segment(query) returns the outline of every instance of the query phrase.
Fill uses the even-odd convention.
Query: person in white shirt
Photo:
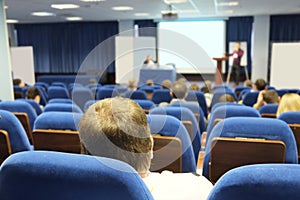
[[[151,161],[153,154],[153,140],[150,131],[149,125],[144,110],[136,103],[132,100],[120,97],[115,97],[102,100],[95,103],[86,111],[81,120],[78,127],[80,139],[82,144],[83,152],[92,155],[106,157],[120,160],[129,164],[138,172],[145,182],[153,196],[155,200],[168,199],[206,199],[209,193],[212,188],[212,184],[204,177],[195,175],[191,173],[174,173],[170,172],[156,173],[149,172]]]

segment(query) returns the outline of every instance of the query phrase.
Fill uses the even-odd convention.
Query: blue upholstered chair
[[[299,190],[300,184],[300,165],[288,164],[290,165],[282,164],[257,164],[255,165],[251,165],[239,167],[231,170],[224,174],[217,182],[214,186],[207,199],[210,200],[226,200],[239,199],[248,200],[285,199],[300,199],[300,194]]]
[[[133,100],[140,105],[144,110],[149,110],[156,107],[156,105],[150,100],[137,99]]]
[[[284,163],[298,164],[298,156],[296,144],[294,136],[291,130],[286,123],[280,120],[276,119],[263,118],[251,117],[233,117],[225,119],[217,124],[213,129],[207,140],[205,155],[203,165],[203,175],[209,179],[209,166],[210,158],[211,142],[213,138],[218,137],[237,138],[235,137],[244,138],[251,138],[271,140],[280,140],[285,144],[286,148],[285,158]]]
[[[170,94],[170,90],[164,89],[156,89],[158,90],[154,90],[152,96],[152,101],[156,104],[160,104],[158,103],[164,102],[171,103],[169,102],[173,99],[172,98]]]
[[[133,90],[125,92],[124,96],[125,98],[136,99],[147,100],[147,96],[145,92],[141,90],[131,91]]]
[[[169,115],[173,116],[182,121],[187,121],[191,122],[192,126],[192,133],[190,134],[193,147],[195,161],[197,165],[198,159],[198,155],[201,148],[201,133],[196,119],[194,115],[190,109],[183,107],[157,107],[151,110],[150,111],[150,115],[157,115],[155,114],[164,115]]]
[[[65,103],[72,104],[75,102],[71,99],[59,98],[54,98],[48,101],[49,105],[51,103]]]
[[[152,134],[159,134],[163,136],[171,136],[176,137],[180,139],[182,144],[182,172],[196,172],[196,163],[194,158],[194,154],[191,142],[189,135],[187,131],[180,121],[176,118],[172,116],[164,115],[147,115],[147,117],[150,128]]]
[[[54,82],[53,83],[52,81],[51,86],[57,86],[67,88],[66,84],[62,82],[56,81]]]
[[[50,100],[54,98],[64,98],[69,99],[69,93],[67,89],[65,88],[67,87],[55,86],[50,86],[48,89],[48,100]]]
[[[257,91],[250,92],[252,91],[248,92],[244,95],[243,102],[244,105],[252,107],[257,101],[257,96],[258,98],[259,92]]]
[[[288,112],[284,112],[281,114],[280,115],[278,118],[279,119],[286,122],[288,124],[300,124],[300,112],[292,111]]]
[[[214,91],[214,92],[211,103],[210,108],[211,110],[216,103],[220,102],[220,97],[225,94],[232,95],[235,101],[239,101],[238,100],[236,96],[235,93],[230,90],[226,89],[228,90],[219,90],[221,89]]]
[[[210,111],[212,114],[218,107],[229,106],[227,105],[240,106],[245,106],[243,104],[239,104],[232,102],[218,102],[220,103],[216,103],[212,109]]]
[[[72,100],[79,106],[82,111],[84,108],[85,103],[90,100],[94,100],[94,98],[93,94],[90,89],[83,87],[75,87],[74,89],[73,87],[72,96]]]
[[[75,104],[63,103],[50,103],[46,105],[44,109],[44,112],[59,111],[63,112],[67,112],[82,113],[82,109],[81,111],[80,107]]]
[[[84,106],[83,112],[85,112],[90,106],[98,101],[99,100],[90,100],[86,102]]]
[[[245,86],[239,86],[234,89],[234,94],[235,92],[236,98],[237,96],[239,100],[241,99],[239,99],[240,93],[244,90],[251,90],[251,87]]]
[[[48,96],[47,92],[44,88],[43,86],[38,85],[34,86],[39,90],[40,96],[41,97],[40,102],[41,105],[44,106],[47,104],[48,100]]]
[[[184,99],[187,101],[193,101],[198,102],[199,106],[201,107],[204,114],[205,118],[207,118],[208,112],[208,105],[206,104],[206,100],[203,92],[192,91],[188,91],[188,94],[186,98]]]
[[[96,96],[96,100],[101,100],[107,98],[116,97],[114,96],[119,96],[119,92],[111,86],[112,87],[107,86],[103,87],[105,86],[98,88],[97,91]]]
[[[12,153],[14,153],[22,151],[28,151],[33,149],[33,148],[30,144],[28,138],[24,129],[22,125],[15,115],[13,115],[10,111],[0,110],[0,129],[7,131],[9,137]]]
[[[259,113],[263,116],[266,114],[272,114],[276,117],[277,110],[278,108],[278,104],[267,104],[262,106],[261,106],[259,110]]]
[[[219,107],[215,109],[214,108],[212,113],[207,126],[207,136],[206,138],[207,140],[210,134],[210,133],[215,125],[217,121],[217,120],[221,120],[226,118],[235,117],[260,117],[260,116],[259,112],[255,109],[251,107],[246,106],[242,106],[238,104],[230,105],[232,104],[226,105],[225,103],[225,106],[219,106]]]
[[[141,200],[139,199],[152,200],[153,198],[149,190],[137,172],[132,167],[125,163],[117,160],[106,158],[75,154],[41,151],[35,151],[31,152],[24,152],[12,155],[1,165],[0,172],[0,196],[6,199],[12,199],[51,200],[55,199],[62,200],[87,199],[91,200],[108,199]],[[30,191],[34,188],[34,193]]]
[[[39,86],[43,87],[44,90],[47,91],[49,86],[47,83],[43,82],[35,82],[34,87]]]
[[[198,123],[200,130],[200,131],[202,134],[205,130],[206,132],[205,117],[203,111],[199,105],[194,103],[188,102],[184,103],[175,103],[170,106],[177,107],[181,107],[179,106],[184,107],[190,109],[194,114],[198,115],[199,119],[199,123]]]
[[[289,90],[287,89],[277,89],[276,91],[279,97],[280,96],[281,97],[285,94],[289,93]]]

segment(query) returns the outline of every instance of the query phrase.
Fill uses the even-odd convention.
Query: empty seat
[[[156,105],[151,100],[135,99],[134,101],[140,105],[143,109],[147,111],[151,110],[151,109],[156,107]]]
[[[40,115],[43,111],[40,105],[35,101],[31,99],[17,99],[20,100],[24,101],[30,104],[36,112],[37,115]]]
[[[67,103],[71,104],[74,103],[72,99],[58,98],[54,98],[48,101],[49,105],[51,103]]]
[[[205,118],[207,118],[208,112],[208,108],[206,107],[210,106],[206,104],[206,100],[203,92],[192,91],[188,91],[188,94],[186,98],[184,99],[187,101],[193,101],[198,102],[199,106],[201,107],[204,114]]]
[[[257,101],[257,100],[259,93],[258,91],[254,91],[252,92],[250,91],[248,92],[244,95],[243,102],[244,105],[252,107]]]
[[[146,100],[148,99],[146,93],[144,91],[140,90],[133,91],[131,90],[126,92],[125,91],[124,97],[126,98],[135,99]]]
[[[50,100],[54,98],[64,98],[69,99],[69,94],[68,90],[64,87],[58,86],[50,86],[48,89],[48,100]]]
[[[115,89],[113,88],[116,86],[110,86],[112,87],[107,86],[103,87],[105,86],[98,88],[97,91],[96,96],[96,100],[101,100],[107,98],[116,97],[114,96],[119,96],[119,92]]]
[[[261,106],[259,110],[259,112],[263,118],[264,117],[276,118],[277,108],[278,110],[278,104],[264,104],[266,105]]]
[[[9,136],[7,132],[8,131],[2,130],[0,128],[0,166],[4,160],[12,154],[10,143]]]
[[[34,151],[32,152],[24,152],[13,155],[4,162],[0,169],[0,196],[6,199],[18,199],[45,200],[62,199],[66,200],[83,199],[95,200],[102,199],[114,199],[137,200],[143,199],[152,200],[153,198],[149,190],[137,172],[132,167],[125,163],[117,160],[106,158],[85,155],[40,151]]]
[[[94,100],[94,97],[90,89],[83,87],[75,87],[72,92],[72,100],[79,106],[82,111],[84,108],[85,103],[90,100]]]
[[[170,94],[170,90],[164,89],[156,89],[158,90],[154,90],[152,96],[152,101],[156,104],[158,104],[164,102],[170,103],[171,99],[172,101],[172,96]]]
[[[82,113],[82,111],[76,104],[62,103],[50,103],[46,105],[44,109],[44,112],[58,111],[63,112],[67,112]]]

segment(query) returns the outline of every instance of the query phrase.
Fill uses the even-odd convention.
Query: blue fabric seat
[[[34,109],[38,116],[39,115],[43,112],[43,111],[40,105],[35,101],[31,99],[17,99],[23,101],[24,101],[30,104]]]
[[[84,108],[85,103],[90,100],[94,100],[94,96],[91,91],[90,89],[83,87],[75,87],[74,89],[73,87],[72,96],[72,100],[79,106],[82,111]]]
[[[277,112],[278,106],[280,105],[276,104],[268,104],[261,106],[259,110],[259,113],[262,114],[276,114]]]
[[[49,105],[51,103],[64,103],[73,104],[74,103],[72,99],[58,98],[54,98],[48,101]]]
[[[147,100],[147,96],[145,92],[141,90],[131,91],[133,90],[125,92],[124,96],[125,98],[136,99]]]
[[[196,119],[194,115],[190,109],[183,107],[157,107],[151,110],[150,111],[150,115],[157,115],[155,114],[164,115],[170,115],[175,117],[181,121],[190,121],[192,124],[192,137],[191,137],[194,154],[194,156],[196,164],[197,164],[198,160],[198,155],[201,148],[201,133]]]
[[[76,104],[62,103],[50,103],[46,105],[44,109],[44,112],[58,111],[63,112],[67,112],[82,113],[82,111]]]
[[[170,94],[170,90],[166,89],[156,89],[158,90],[154,90],[152,96],[152,101],[156,104],[160,104],[158,103],[165,102],[170,103],[171,99],[172,101],[172,96]]]
[[[156,105],[150,100],[136,99],[133,100],[140,105],[144,110],[149,110],[156,107]]]
[[[97,157],[86,155],[41,151],[34,151],[32,152],[24,152],[12,155],[1,165],[0,172],[0,196],[6,199],[26,199],[37,200],[41,199],[45,200],[62,199],[66,200],[83,199],[95,200],[102,199],[114,199],[137,200],[143,199],[148,200],[152,200],[153,198],[149,190],[137,172],[132,167],[125,163],[117,160],[107,158]],[[35,192],[29,192],[33,187]]]
[[[207,140],[207,144],[205,154],[203,165],[203,175],[209,179],[209,168],[210,156],[211,142],[213,138],[218,137],[226,137],[233,138],[237,137],[246,138],[257,138],[271,140],[278,140],[283,141],[286,147],[285,163],[298,164],[298,155],[295,138],[291,130],[286,123],[280,120],[276,119],[263,118],[251,117],[234,117],[225,119],[217,124],[213,129],[210,135]]]
[[[285,94],[289,93],[289,90],[287,89],[277,89],[276,91],[279,97],[280,96],[281,97]]]
[[[228,89],[223,90],[219,89],[215,91],[214,92],[211,103],[210,108],[211,110],[215,104],[219,102],[220,102],[220,97],[225,94],[232,95],[232,96],[237,103],[238,100],[235,94],[235,93]]]
[[[239,167],[231,170],[224,174],[217,182],[214,186],[207,199],[210,200],[226,200],[239,199],[248,200],[285,199],[300,199],[300,194],[299,190],[300,184],[300,165],[288,164],[290,165],[282,164],[257,164],[255,165],[251,165]]]
[[[213,113],[218,107],[229,106],[227,105],[241,106],[245,106],[243,104],[239,104],[232,102],[219,102],[215,104],[213,108],[212,108],[210,112]]]
[[[41,97],[40,102],[41,105],[44,106],[48,103],[48,96],[47,91],[44,89],[45,88],[39,85],[34,86],[39,90],[40,96]]]
[[[180,139],[182,144],[182,172],[196,172],[196,163],[194,158],[194,154],[192,146],[189,135],[187,131],[180,121],[176,118],[172,116],[164,115],[147,115],[147,117],[150,128],[152,134],[159,134],[163,136],[169,136],[176,137]]]
[[[90,106],[98,101],[99,100],[90,100],[86,102],[84,106],[83,112],[85,112]]]
[[[107,98],[116,97],[114,96],[119,96],[119,92],[115,89],[113,88],[116,86],[111,85],[113,86],[104,86],[97,89],[96,98],[96,100],[101,100]]]
[[[67,87],[55,86],[50,86],[48,89],[48,100],[50,100],[54,98],[64,98],[69,99],[69,93],[67,89],[65,88]]]
[[[187,101],[193,101],[198,102],[199,106],[201,107],[205,117],[206,119],[208,115],[208,105],[206,104],[206,100],[203,92],[192,91],[188,91],[188,94],[186,98],[184,99]]]
[[[53,83],[52,81],[51,86],[57,86],[67,88],[66,84],[62,82],[56,81],[54,82]]]
[[[300,124],[300,112],[295,111],[292,111],[288,112],[284,112],[278,116],[278,120],[279,119],[286,122],[288,124]]]
[[[252,92],[250,91],[248,92],[244,95],[243,102],[244,105],[252,107],[257,101],[257,100],[259,93],[258,91],[254,91]]]
[[[33,150],[33,148],[30,144],[29,140],[24,129],[22,125],[15,115],[8,111],[2,110],[0,110],[0,129],[4,130],[8,132],[10,142],[12,153],[14,153],[22,151],[28,151]]]

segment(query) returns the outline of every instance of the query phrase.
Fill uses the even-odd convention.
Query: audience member
[[[213,95],[214,94],[210,93],[210,91],[207,85],[204,85],[201,89],[201,90],[204,94],[206,101],[207,106],[210,107]]]
[[[132,78],[133,79],[129,79],[128,82],[128,87],[127,85],[128,89],[129,90],[136,90],[137,89],[137,85],[136,80]]]
[[[268,104],[278,104],[280,99],[280,97],[279,97],[277,92],[274,90],[270,90],[264,91],[264,90],[260,92],[258,97],[257,100],[257,102],[252,106],[256,109],[259,110],[261,106]]]
[[[31,87],[27,90],[26,95],[26,99],[31,99],[35,101],[39,104],[40,103],[40,99],[41,99],[40,93],[38,89],[34,87]]]
[[[187,87],[184,82],[180,81],[175,81],[173,85],[170,92],[171,92],[172,99],[170,103],[171,104],[183,102],[186,102],[185,99],[188,93],[188,91]]]
[[[26,86],[26,84],[19,78],[15,78],[17,79],[13,79],[13,84],[14,86],[18,86],[22,88]]]
[[[243,84],[244,87],[248,87],[253,88],[253,84],[251,80],[245,80]]]
[[[200,88],[199,88],[198,84],[194,83],[190,85],[189,90],[198,91],[199,91]]]
[[[276,115],[277,115],[277,117],[284,112],[293,111],[300,111],[300,96],[298,94],[294,93],[290,93],[283,95],[280,101]]]
[[[167,80],[163,80],[161,84],[162,89],[169,89],[170,90],[172,86],[172,82],[170,80],[166,79]]]
[[[176,173],[168,172],[157,173],[149,172],[153,150],[153,142],[146,116],[143,109],[134,101],[120,97],[115,97],[102,100],[95,103],[86,111],[81,120],[78,127],[80,139],[83,147],[83,152],[88,153],[92,155],[106,157],[121,160],[131,165],[140,175],[143,179],[156,200],[163,199],[205,199],[212,188],[212,185],[206,178],[189,173]]]
[[[149,86],[153,86],[154,84],[153,80],[149,79],[146,81],[146,85]]]
[[[219,102],[231,102],[236,103],[235,99],[234,98],[231,94],[224,94],[219,98]]]
[[[265,80],[260,78],[261,79],[257,79],[254,84],[255,85],[255,89],[258,91],[266,90],[266,88],[267,84]]]

